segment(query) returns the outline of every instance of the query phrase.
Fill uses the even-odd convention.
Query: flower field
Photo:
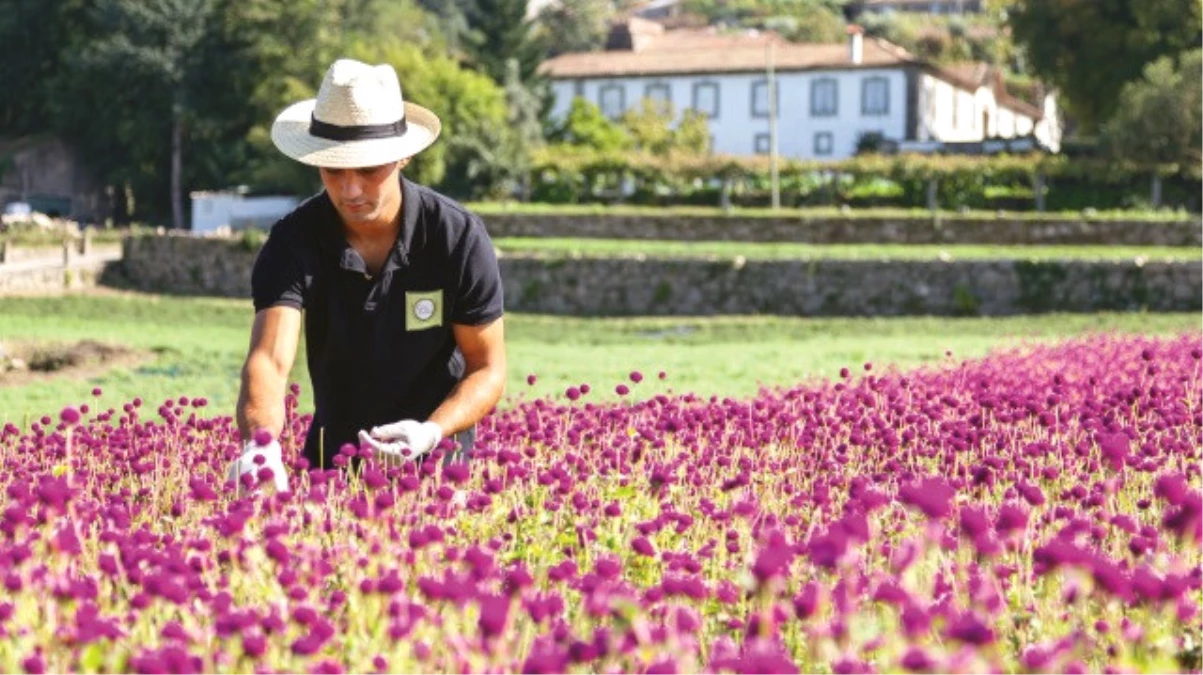
[[[878,372],[868,363],[825,383],[762,392],[751,400],[639,394],[641,373],[613,387],[625,396],[619,404],[594,404],[588,384],[512,407],[483,421],[472,463],[382,466],[348,445],[336,460],[343,469],[307,472],[294,452],[310,420],[295,413],[295,390],[282,443],[292,458],[292,493],[238,498],[224,471],[241,450],[232,418],[212,415],[203,398],[127,404],[102,411],[103,394],[21,430],[9,424],[0,434],[0,668],[7,672],[848,672],[1055,672],[1198,671],[1201,667],[1201,480],[1203,417],[1200,337],[1194,334],[1166,340],[1096,336],[912,372]]]

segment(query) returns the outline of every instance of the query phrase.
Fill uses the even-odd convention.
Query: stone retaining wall
[[[1203,303],[1203,266],[1198,262],[978,261],[707,260],[612,258],[546,258],[503,256],[501,262],[507,310],[523,312],[606,316],[747,314],[810,315],[1001,315],[1053,311],[1084,312],[1107,310],[1198,311]],[[132,238],[126,242],[124,265],[130,284],[148,291],[250,297],[249,279],[255,251],[237,241],[165,236]]]
[[[1203,225],[1198,221],[1157,222],[1137,221],[1048,221],[1001,218],[993,220],[962,218],[828,218],[715,216],[711,217],[671,215],[541,215],[495,213],[482,216],[492,237],[568,237],[700,241],[792,242],[821,244],[867,243],[890,244],[984,244],[1017,245],[1060,244],[1187,246],[1203,246]]]
[[[58,259],[32,259],[0,265],[0,295],[16,295],[54,293],[96,286],[114,264],[119,264],[120,253],[100,253],[84,257],[71,257],[65,263],[61,255]]]

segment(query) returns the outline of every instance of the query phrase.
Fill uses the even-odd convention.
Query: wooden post
[[[927,198],[927,206],[930,211],[934,211],[938,210],[938,202],[937,198],[938,180],[934,178],[928,180],[926,196]]]
[[[1152,174],[1151,187],[1151,204],[1154,209],[1160,208],[1162,200],[1162,179],[1159,172],[1155,169]]]
[[[83,235],[79,243],[79,252],[81,256],[86,257],[92,254],[93,247],[93,228],[87,226],[83,231]]]
[[[1034,191],[1035,207],[1038,212],[1045,212],[1045,200],[1046,178],[1043,171],[1038,171],[1034,178]]]
[[[69,240],[64,240],[62,245],[63,265],[68,266],[70,262],[71,252],[71,244]]]

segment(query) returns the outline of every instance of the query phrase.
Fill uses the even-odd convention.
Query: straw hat
[[[404,101],[397,75],[393,67],[386,64],[374,66],[348,59],[339,59],[328,69],[316,98],[299,102],[282,111],[273,124],[271,136],[276,147],[287,156],[306,164],[330,168],[356,168],[376,166],[412,156],[432,144],[440,132],[441,124],[437,116],[426,108]]]

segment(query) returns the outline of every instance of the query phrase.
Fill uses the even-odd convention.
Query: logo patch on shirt
[[[422,291],[406,292],[406,331],[413,331],[442,326],[443,294],[442,289],[433,291]]]

